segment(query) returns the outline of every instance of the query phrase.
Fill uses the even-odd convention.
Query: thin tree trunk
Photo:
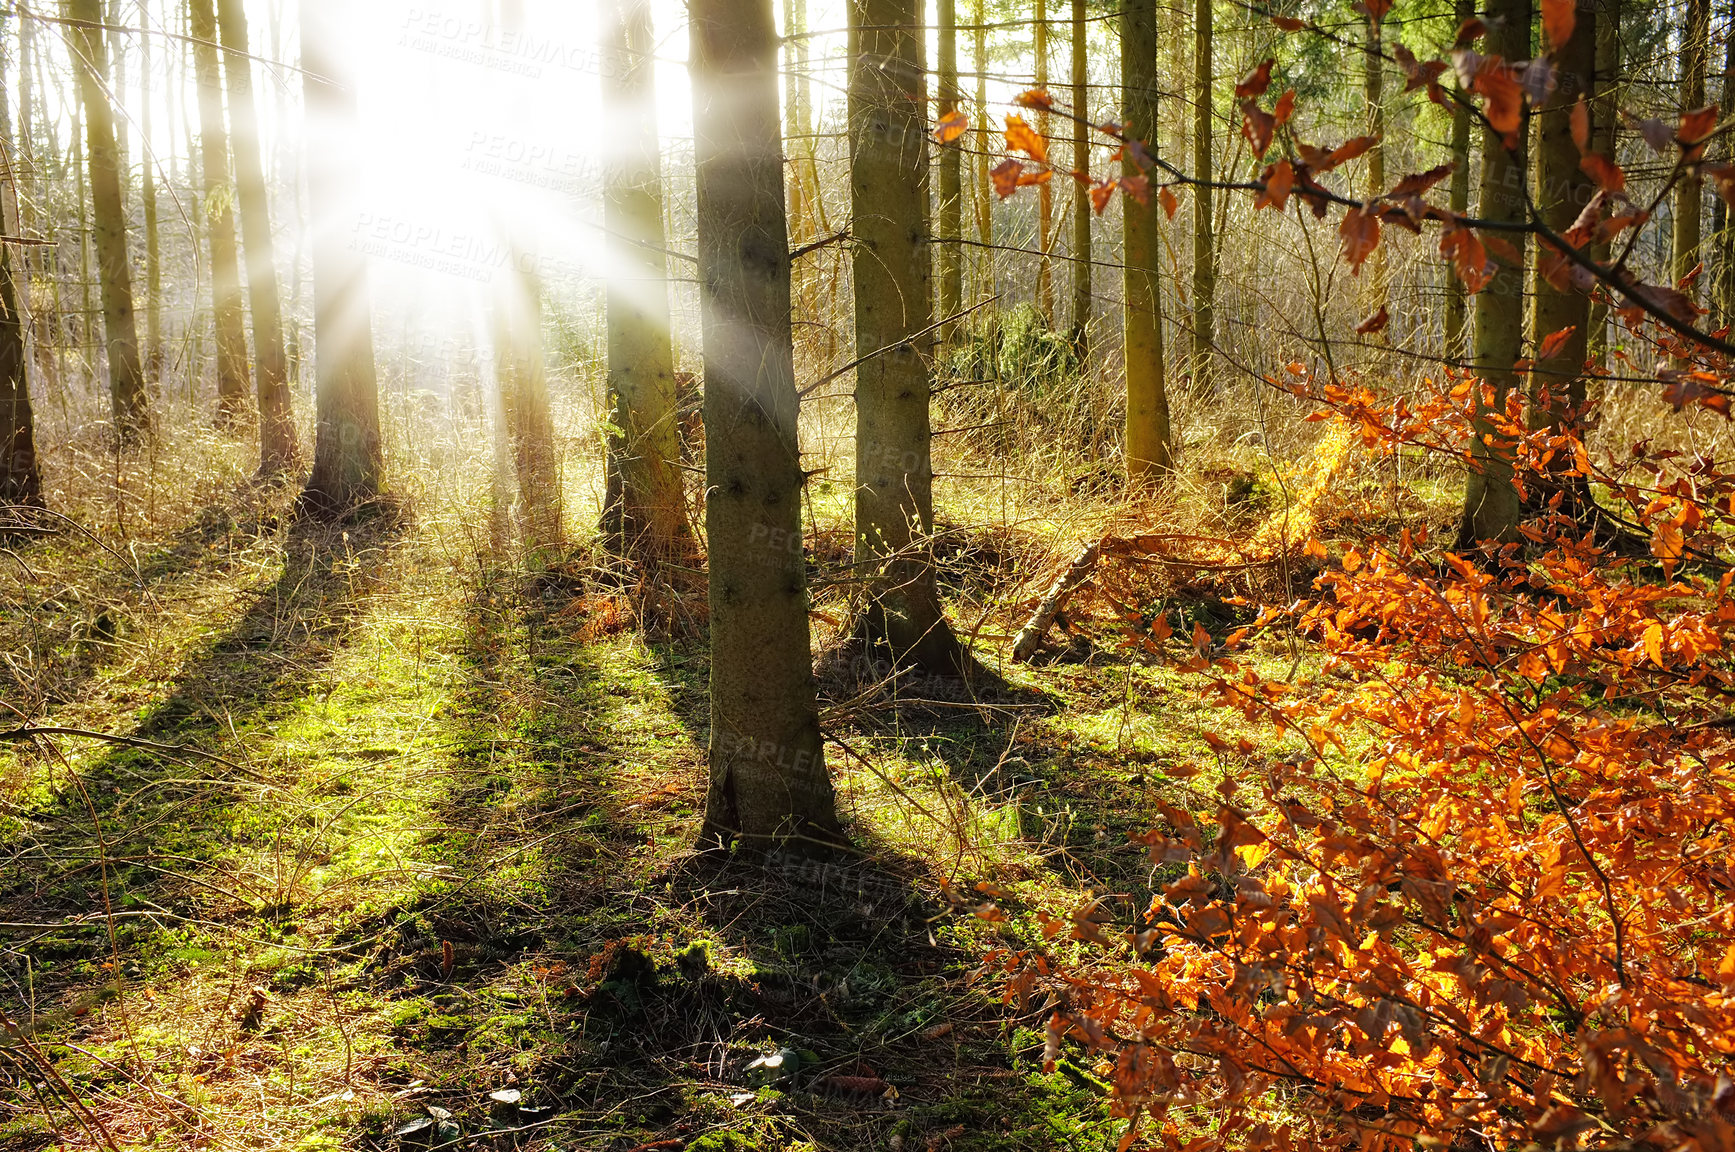
[[[852,215],[856,395],[855,551],[866,599],[857,627],[864,641],[932,672],[950,675],[961,671],[961,651],[944,616],[937,589],[931,543],[933,528],[929,353],[931,319],[923,33],[918,0],[852,0],[850,7],[850,74],[848,94]]]
[[[87,179],[83,83],[75,80],[71,130],[71,161],[76,174],[76,228],[78,240],[78,265],[80,304],[78,316],[76,349],[82,377],[87,385],[92,381],[96,358],[96,339],[94,335],[96,310],[93,300],[93,281],[91,273],[92,232],[90,199]]]
[[[679,461],[678,413],[670,321],[659,140],[656,115],[654,45],[649,0],[606,0],[602,7],[605,55],[614,65],[604,73],[604,107],[613,132],[609,145],[611,160],[604,182],[605,221],[616,274],[607,285],[607,372],[612,411],[608,455],[616,485],[604,514],[604,527],[614,546],[653,572],[666,565],[691,566],[698,551],[688,519]],[[799,188],[799,172],[789,184]]]
[[[1676,187],[1673,218],[1672,269],[1677,281],[1687,276],[1699,262],[1702,233],[1703,182],[1695,167],[1688,167]],[[1683,114],[1705,105],[1709,26],[1709,0],[1687,0],[1687,24],[1684,30],[1680,100]],[[1686,289],[1690,295],[1698,295],[1697,281]]]
[[[44,507],[39,461],[35,450],[34,423],[26,371],[26,352],[20,298],[14,272],[22,266],[9,244],[0,242],[0,538],[5,534],[4,522],[15,519],[17,507],[35,508]],[[19,233],[17,206],[22,197],[18,196],[17,147],[12,134],[3,56],[0,53],[0,140],[4,141],[6,164],[4,197],[0,197],[0,233],[13,236]],[[0,37],[3,37],[3,17],[0,17]],[[28,285],[27,267],[23,282]]]
[[[1579,10],[1573,32],[1567,43],[1552,50],[1559,84],[1541,110],[1537,165],[1538,207],[1544,222],[1559,235],[1568,231],[1592,193],[1591,181],[1579,164],[1580,155],[1571,135],[1570,118],[1578,94],[1589,90],[1594,78],[1596,12],[1586,5]],[[1551,252],[1545,245],[1539,249],[1532,304],[1531,339],[1540,347],[1558,333],[1570,331],[1552,355],[1537,359],[1528,377],[1532,426],[1567,427],[1572,411],[1584,403],[1589,295],[1568,283],[1565,274],[1551,278],[1543,273]]]
[[[975,170],[975,185],[978,238],[982,247],[979,262],[977,300],[986,300],[995,294],[993,249],[993,206],[995,198],[991,188],[990,161],[994,145],[993,132],[988,120],[987,75],[989,64],[987,54],[985,0],[974,0],[972,12],[974,60],[976,72],[975,97],[975,119],[978,125]]]
[[[1385,124],[1382,20],[1367,18],[1364,63],[1364,98],[1366,106],[1366,132],[1375,140],[1366,155],[1366,199],[1373,200],[1386,193],[1384,134]],[[1387,307],[1389,299],[1387,245],[1381,245],[1370,255],[1367,279],[1364,286],[1364,314],[1372,315]]]
[[[260,476],[285,475],[297,466],[300,454],[296,439],[267,185],[260,150],[257,113],[251,78],[250,40],[242,0],[217,0],[230,118],[254,341],[257,400],[260,418]]]
[[[1619,27],[1622,0],[1596,0],[1597,13],[1595,83],[1591,113],[1591,146],[1594,151],[1611,159],[1616,157],[1619,110],[1615,92],[1620,83],[1621,43]],[[1587,358],[1593,365],[1606,366],[1609,305],[1605,294],[1592,300],[1588,323]],[[1609,242],[1592,242],[1591,259],[1606,264],[1612,252]]]
[[[1055,315],[1052,258],[1054,235],[1052,180],[1038,185],[1039,244],[1040,251],[1037,287],[1037,303],[1046,326],[1051,329],[1055,327]],[[1049,85],[1049,25],[1046,0],[1034,0],[1033,40],[1035,89],[1046,92]],[[1050,117],[1046,110],[1039,110],[1036,115],[1036,130],[1046,142],[1050,134]]]
[[[1519,257],[1514,263],[1491,251],[1496,270],[1491,281],[1474,299],[1474,365],[1494,411],[1504,411],[1507,397],[1520,384],[1512,365],[1523,355],[1524,236],[1516,232],[1507,234]],[[1471,459],[1457,544],[1463,550],[1488,540],[1507,541],[1516,535],[1521,509],[1512,476],[1511,444],[1484,417],[1472,420]],[[1525,218],[1528,124],[1521,125],[1513,149],[1508,149],[1500,134],[1485,125],[1482,138],[1482,167],[1477,216],[1495,221],[1517,221]],[[1488,52],[1510,62],[1530,59],[1531,0],[1495,0],[1489,11]]]
[[[808,127],[804,126],[803,99],[807,65],[807,53],[805,0],[783,0],[785,34],[783,60],[784,97],[788,208],[792,245],[799,249],[811,243],[817,235],[809,193],[807,166],[803,160],[810,145]],[[791,264],[792,299],[802,320],[814,320],[813,308],[816,302],[812,292],[813,269],[810,258]]]
[[[1089,143],[1088,44],[1085,0],[1071,0],[1071,85],[1074,116],[1072,138],[1073,168],[1085,178],[1073,185],[1072,226],[1073,288],[1071,338],[1081,364],[1089,364],[1088,331],[1092,313],[1092,272],[1091,207],[1089,195],[1090,156]]]
[[[1468,103],[1458,103],[1453,108],[1451,136],[1451,153],[1454,166],[1450,182],[1449,203],[1453,212],[1464,216],[1469,209],[1471,116]],[[1460,361],[1467,356],[1467,292],[1462,280],[1449,267],[1446,271],[1444,320],[1444,354],[1449,360]],[[1455,0],[1453,17],[1454,31],[1475,16],[1475,0]],[[1459,96],[1468,96],[1460,83]]]
[[[1195,18],[1193,166],[1197,184],[1193,185],[1192,354],[1193,387],[1196,394],[1204,395],[1213,388],[1214,322],[1216,280],[1211,181],[1215,176],[1212,155],[1213,113],[1213,0],[1195,0]]]
[[[1717,326],[1735,323],[1735,223],[1722,196],[1717,196],[1712,203],[1715,215],[1714,232],[1717,256],[1717,277],[1714,302]],[[1731,3],[1725,18],[1725,59],[1719,103],[1720,108],[1719,123],[1726,123],[1735,113],[1735,3]],[[1735,147],[1725,138],[1721,147],[1726,161],[1735,154]],[[1603,33],[1599,24],[1599,39]]]
[[[831,841],[840,835],[832,787],[826,771],[812,670],[800,509],[804,479],[799,455],[790,320],[788,235],[784,209],[776,75],[777,47],[769,0],[690,0],[689,9],[696,165],[698,268],[704,351],[711,639],[709,786],[701,844],[740,842],[759,851],[796,837]]]
[[[147,0],[140,0],[140,75],[139,92],[141,112],[141,190],[146,247],[145,337],[142,353],[142,363],[147,379],[159,383],[163,360],[161,320],[161,255],[156,177],[157,160],[153,143],[154,98],[151,65],[152,30]]]
[[[348,156],[354,132],[354,99],[345,60],[340,56],[347,37],[337,0],[301,0],[300,14],[303,87],[307,121],[308,191],[311,218],[317,406],[313,469],[301,497],[301,506],[312,515],[333,520],[380,495],[383,470],[377,380],[371,334],[371,310],[365,257],[347,246],[343,232],[355,215]]]
[[[98,0],[69,0],[71,18],[79,22],[72,35],[80,57],[76,66],[84,109],[94,229],[98,261],[113,414],[118,434],[125,440],[134,437],[148,421],[146,396],[137,340],[118,152],[115,143],[112,109],[103,90],[107,58],[100,28],[102,13]]]
[[[960,310],[962,297],[962,255],[958,242],[962,228],[962,135],[956,140],[940,146],[938,170],[938,311],[940,320],[953,316]],[[961,99],[957,67],[956,32],[956,0],[938,0],[937,68],[938,118],[942,120],[958,111]],[[939,333],[939,343],[943,348],[951,342],[956,324],[946,323]]]
[[[188,0],[199,108],[203,202],[211,260],[214,333],[217,372],[218,424],[228,426],[245,414],[250,390],[245,332],[245,318],[238,263],[231,183],[215,17],[212,0]]]
[[[1125,450],[1129,480],[1161,477],[1173,469],[1161,307],[1160,261],[1161,243],[1158,199],[1152,193],[1143,204],[1130,195],[1120,195],[1123,230],[1123,339],[1127,396]],[[1122,118],[1129,132],[1155,149],[1159,129],[1159,80],[1156,67],[1157,11],[1155,0],[1123,0],[1121,11]],[[1148,177],[1126,149],[1122,159],[1123,178]]]
[[[58,294],[58,247],[55,243],[25,248],[20,255],[20,265],[24,271],[19,293],[20,302],[28,320],[40,380],[47,379],[51,391],[58,387],[57,361],[59,342],[54,336],[52,328],[62,322],[58,309],[51,309],[30,290],[35,278],[29,273],[33,265],[39,276],[53,285],[53,291]],[[22,18],[19,30],[19,155],[30,178],[31,195],[19,195],[21,225],[26,235],[34,239],[41,237],[43,221],[37,219],[35,207],[47,185],[40,164],[35,131],[35,85],[31,74],[33,57],[35,20]],[[55,231],[51,216],[46,222],[49,234]]]

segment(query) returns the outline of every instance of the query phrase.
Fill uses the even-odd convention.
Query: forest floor
[[[581,557],[526,576],[422,498],[329,529],[293,519],[291,492],[249,486],[235,467],[114,529],[10,544],[0,585],[1,699],[34,722],[125,737],[131,744],[63,734],[0,747],[0,1003],[16,1032],[1,1047],[0,1147],[293,1149],[450,1146],[551,1149],[1112,1149],[1121,1133],[1089,1068],[1042,1072],[1043,1005],[1002,1005],[999,988],[974,976],[988,947],[1040,941],[1035,910],[1064,911],[1095,895],[1126,924],[1148,904],[1155,876],[1139,843],[1189,765],[1230,772],[1203,733],[1239,731],[1179,674],[1101,634],[1033,667],[1002,665],[1005,632],[1082,537],[1050,528],[966,533],[948,571],[961,630],[977,632],[986,669],[981,683],[890,681],[832,654],[820,660],[828,755],[858,857],[761,869],[694,855],[704,784],[707,654],[700,640],[646,638],[622,595]],[[1290,675],[1313,676],[1304,650],[1277,639],[1253,658]],[[1165,605],[1214,631],[1229,625],[1228,608],[1209,599]],[[986,891],[1008,915],[999,923],[969,914]]]

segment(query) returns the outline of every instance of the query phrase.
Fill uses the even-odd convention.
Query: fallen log
[[[1102,552],[1102,541],[1096,541],[1085,546],[1053,584],[1033,614],[1013,639],[1012,657],[1015,662],[1026,662],[1035,654],[1047,632],[1071,595],[1095,570]]]

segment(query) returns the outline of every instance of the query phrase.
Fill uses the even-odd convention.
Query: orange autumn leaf
[[[1011,196],[1019,185],[1023,166],[1017,159],[1008,158],[990,170],[990,177],[995,191],[1001,200]]]
[[[1348,210],[1339,228],[1344,259],[1349,263],[1354,274],[1359,274],[1360,267],[1366,259],[1378,246],[1381,228],[1377,216],[1359,207]]]
[[[1541,0],[1542,23],[1545,37],[1551,49],[1558,51],[1569,41],[1576,26],[1576,0]]]
[[[1484,98],[1484,111],[1493,129],[1501,134],[1508,148],[1516,147],[1517,135],[1521,123],[1524,97],[1522,89],[1509,66],[1498,57],[1489,57],[1482,61],[1470,85],[1472,91]]]
[[[1006,119],[1005,141],[1008,148],[1025,153],[1039,164],[1047,161],[1046,141],[1041,135],[1034,131],[1022,117],[1016,114],[1009,114]]]
[[[1269,167],[1263,175],[1264,188],[1257,194],[1254,205],[1256,210],[1269,206],[1274,207],[1281,213],[1285,208],[1294,180],[1294,171],[1290,160],[1284,159]]]
[[[1167,219],[1172,220],[1178,207],[1177,199],[1167,186],[1159,187],[1158,198]]]
[[[1296,91],[1292,88],[1286,90],[1279,98],[1273,109],[1273,117],[1276,125],[1280,127],[1289,121],[1293,114],[1296,103]]]
[[[961,137],[968,128],[968,119],[962,111],[954,110],[942,118],[937,124],[933,133],[937,143],[943,145],[951,143]]]
[[[1100,215],[1104,212],[1114,193],[1118,184],[1117,179],[1107,178],[1093,185],[1089,192],[1090,200],[1095,214]]]

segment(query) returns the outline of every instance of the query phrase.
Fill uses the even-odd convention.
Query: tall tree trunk
[[[694,564],[697,549],[688,519],[679,459],[677,400],[670,323],[650,0],[607,0],[602,6],[605,55],[615,66],[604,71],[604,105],[611,130],[604,193],[605,224],[615,273],[607,288],[607,372],[612,411],[608,453],[616,484],[603,523],[615,546],[647,568]],[[798,172],[790,188],[800,187]]]
[[[960,244],[962,221],[962,136],[940,147],[938,170],[938,311],[940,320],[953,316],[960,310],[962,295],[962,265]],[[959,110],[961,99],[958,74],[956,39],[956,0],[938,0],[937,68],[938,117],[942,121]],[[938,341],[942,347],[949,345],[956,322],[948,322],[939,331]]]
[[[296,468],[300,455],[296,439],[267,186],[260,150],[257,112],[251,80],[249,34],[242,0],[217,0],[235,165],[255,353],[256,390],[260,419],[260,476],[284,475]]]
[[[1090,159],[1088,127],[1089,115],[1087,31],[1085,0],[1071,0],[1071,81],[1074,118],[1072,136],[1073,168],[1086,179],[1074,183],[1072,211],[1072,342],[1081,364],[1088,364],[1088,332],[1092,311],[1092,270],[1091,211],[1089,192]]]
[[[1366,182],[1365,197],[1370,201],[1386,193],[1384,136],[1385,123],[1382,19],[1376,19],[1370,14],[1367,19],[1364,64],[1364,99],[1366,106],[1366,133],[1375,140],[1367,152],[1365,174]],[[1371,254],[1364,290],[1363,313],[1372,315],[1387,307],[1389,299],[1387,248],[1382,244]]]
[[[1620,82],[1621,42],[1619,27],[1621,0],[1594,0],[1597,12],[1595,82],[1591,115],[1591,145],[1593,150],[1612,159],[1616,157],[1619,110],[1615,92]],[[1609,304],[1605,292],[1592,300],[1588,322],[1587,359],[1597,366],[1606,366]],[[1593,241],[1590,254],[1592,259],[1605,264],[1611,256],[1610,243]]]
[[[1503,412],[1508,394],[1520,384],[1512,365],[1523,355],[1524,236],[1516,232],[1508,234],[1519,258],[1514,262],[1490,252],[1496,271],[1491,281],[1474,299],[1474,365],[1483,388],[1491,392],[1491,409]],[[1464,550],[1486,540],[1507,541],[1516,535],[1521,509],[1512,478],[1511,446],[1484,418],[1472,421],[1471,456],[1457,546]],[[1517,221],[1525,218],[1527,123],[1516,133],[1515,146],[1509,150],[1500,134],[1487,126],[1483,130],[1478,216],[1488,220]],[[1510,62],[1530,59],[1531,0],[1494,0],[1489,15],[1488,52]]]
[[[303,88],[307,125],[307,181],[311,220],[317,403],[313,469],[301,497],[301,506],[312,515],[333,520],[380,495],[383,469],[377,381],[371,333],[371,308],[365,256],[349,247],[344,234],[354,217],[353,174],[349,167],[355,115],[353,89],[342,51],[348,35],[337,0],[301,0],[300,15]]]
[[[1123,339],[1127,395],[1125,449],[1129,479],[1156,478],[1172,470],[1173,462],[1162,324],[1160,270],[1161,237],[1157,198],[1151,194],[1143,204],[1128,194],[1120,196],[1123,227]],[[1159,80],[1156,67],[1157,11],[1155,0],[1123,0],[1121,11],[1121,49],[1122,117],[1128,131],[1155,152],[1159,130]],[[1150,176],[1139,168],[1129,149],[1122,156],[1123,177]]]
[[[211,256],[213,313],[217,371],[218,423],[231,425],[246,412],[249,392],[244,307],[240,282],[233,210],[234,190],[230,175],[215,17],[212,0],[189,0],[200,124],[203,207]]]
[[[15,507],[35,508],[44,506],[39,464],[35,449],[33,417],[26,373],[26,352],[20,298],[14,273],[22,266],[9,245],[0,241],[0,536],[5,535],[4,522],[16,519]],[[19,154],[12,132],[3,54],[0,54],[0,141],[4,142],[6,167],[4,196],[0,196],[0,234],[15,235],[20,232],[16,207],[19,201],[17,161]],[[3,35],[4,18],[0,16],[0,39]],[[28,271],[26,267],[23,280],[28,286]]]
[[[69,0],[69,12],[78,24],[72,34],[80,57],[76,67],[84,112],[95,240],[98,261],[113,415],[117,432],[124,440],[133,438],[148,421],[146,394],[136,332],[119,159],[113,128],[113,112],[103,88],[107,69],[105,45],[100,30],[103,14],[98,0]]]
[[[501,290],[498,336],[498,376],[517,489],[516,509],[520,538],[528,560],[538,567],[554,557],[564,545],[562,490],[543,346],[541,282],[527,257],[528,241],[520,221],[514,221],[509,228],[510,263]],[[526,32],[522,0],[502,0],[502,22],[508,35],[521,36]]]
[[[1555,46],[1552,55],[1559,83],[1541,110],[1537,162],[1538,208],[1545,223],[1559,235],[1568,231],[1592,195],[1591,181],[1579,164],[1580,155],[1571,135],[1570,118],[1579,93],[1591,90],[1595,68],[1596,12],[1588,5],[1580,7],[1573,32],[1565,45]],[[1556,334],[1571,329],[1552,355],[1537,359],[1529,375],[1532,426],[1566,427],[1570,411],[1584,403],[1589,295],[1568,283],[1564,273],[1552,278],[1544,274],[1551,252],[1545,244],[1539,247],[1532,305],[1531,338],[1541,346]]]
[[[51,309],[31,291],[31,268],[58,293],[57,245],[45,244],[22,249],[19,265],[24,274],[19,282],[20,302],[30,326],[30,335],[40,379],[46,379],[51,389],[58,387],[57,362],[59,341],[53,336],[53,326],[62,322],[57,309]],[[19,20],[19,154],[31,183],[30,195],[19,195],[21,228],[32,239],[42,236],[41,223],[36,216],[36,207],[46,185],[36,141],[34,107],[36,86],[32,77],[35,20],[26,18]],[[46,229],[51,233],[55,230],[50,216]]]
[[[1215,174],[1212,153],[1213,119],[1213,0],[1195,0],[1195,17],[1193,165],[1196,182],[1191,189],[1193,194],[1192,345],[1192,380],[1195,394],[1205,394],[1213,388],[1214,320],[1216,280],[1211,181]]]
[[[975,173],[976,210],[979,242],[982,246],[978,267],[977,300],[985,300],[993,296],[995,289],[993,241],[993,207],[995,199],[991,186],[989,160],[994,148],[993,131],[988,119],[987,76],[989,65],[987,52],[985,0],[974,0],[972,12],[974,60],[976,73],[974,118],[977,124],[977,139]]]
[[[1453,171],[1450,181],[1449,202],[1452,212],[1462,215],[1467,214],[1469,205],[1471,116],[1468,103],[1458,103],[1453,108],[1451,135]],[[1463,281],[1448,267],[1446,273],[1444,323],[1444,355],[1451,360],[1463,360],[1467,354],[1467,294]],[[1475,16],[1475,0],[1455,0],[1453,17],[1454,31]],[[1459,83],[1459,96],[1467,98],[1468,94]]]
[[[1699,262],[1702,233],[1703,181],[1695,168],[1689,167],[1682,176],[1676,188],[1673,218],[1672,273],[1677,280],[1686,277]],[[1705,105],[1709,28],[1709,0],[1687,0],[1687,25],[1684,30],[1680,100],[1683,113]],[[1699,294],[1697,281],[1687,290],[1691,296]]]
[[[1717,327],[1735,323],[1735,223],[1722,196],[1716,196],[1713,205],[1715,216],[1714,231],[1717,255],[1717,279],[1713,303]],[[1720,110],[1719,123],[1727,122],[1735,113],[1735,0],[1732,0],[1725,18],[1725,59],[1719,103]],[[1721,149],[1725,160],[1735,155],[1735,148],[1725,136]],[[1599,42],[1603,33],[1599,24]]]
[[[83,87],[80,80],[74,84],[71,131],[71,160],[75,171],[76,231],[78,242],[78,268],[80,300],[77,327],[76,347],[81,376],[86,384],[90,384],[97,361],[95,326],[96,307],[93,301],[93,279],[91,273],[92,232],[90,199],[87,176]]]
[[[784,207],[776,77],[777,47],[769,0],[689,0],[690,66],[693,87],[700,298],[704,353],[711,637],[709,784],[701,843],[741,842],[760,851],[793,837],[830,840],[840,836],[834,794],[825,766],[812,669],[800,511],[803,476],[797,440],[798,411],[790,331],[789,250]]]
[[[929,354],[931,343],[930,266],[922,18],[918,0],[851,0],[848,101],[852,211],[856,402],[855,545],[857,569],[867,595],[857,626],[864,640],[933,673],[961,672],[961,651],[945,619],[938,594],[931,547],[933,526]]]
[[[157,160],[153,142],[154,79],[151,69],[151,50],[154,31],[151,25],[148,0],[140,0],[140,53],[141,163],[141,191],[146,248],[145,334],[141,361],[148,380],[159,384],[163,361],[161,298],[161,252],[156,180]]]
[[[811,243],[817,236],[809,194],[806,166],[803,159],[808,143],[808,130],[803,127],[803,99],[807,65],[807,52],[805,0],[782,0],[785,30],[783,61],[785,132],[788,177],[787,182],[788,212],[792,245],[799,249]],[[812,308],[815,303],[810,287],[813,276],[810,260],[791,264],[792,296],[799,317],[811,321],[815,319]]]
[[[1055,316],[1052,259],[1054,236],[1052,180],[1038,185],[1039,244],[1040,249],[1037,289],[1037,303],[1045,324],[1051,329],[1055,326]],[[1049,86],[1049,25],[1046,0],[1034,0],[1033,43],[1036,89],[1046,92]],[[1035,130],[1047,141],[1050,134],[1050,116],[1046,110],[1037,110]]]

